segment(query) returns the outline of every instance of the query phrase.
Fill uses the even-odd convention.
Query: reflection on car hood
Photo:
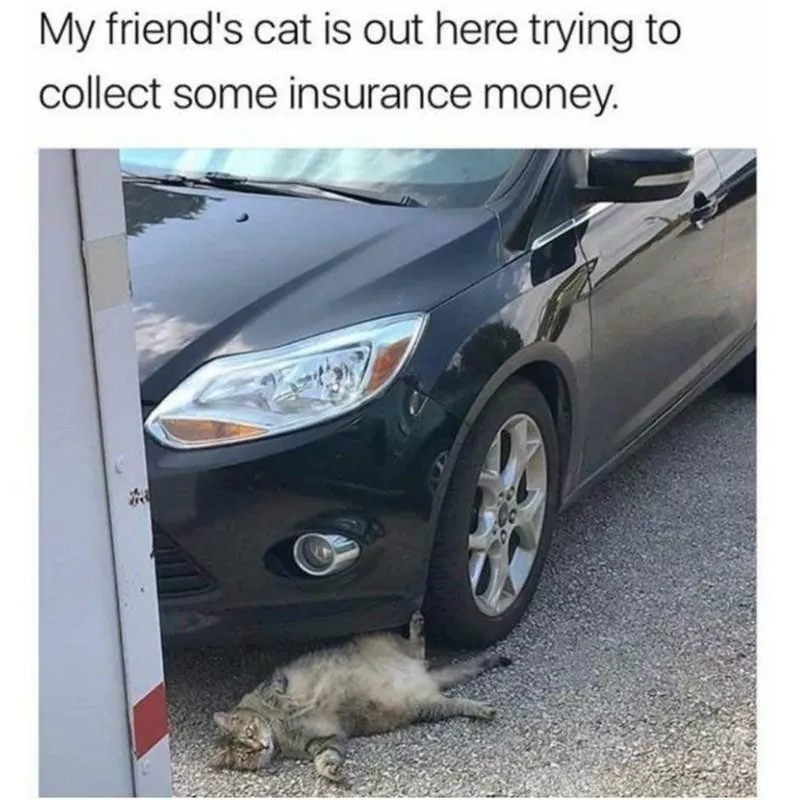
[[[194,368],[218,355],[276,346],[348,324],[390,314],[429,309],[479,279],[497,259],[497,227],[493,215],[485,208],[458,210],[423,209],[238,193],[214,189],[186,189],[125,181],[124,190],[139,365],[144,402],[156,402]]]

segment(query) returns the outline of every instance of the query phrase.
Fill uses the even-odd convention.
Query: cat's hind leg
[[[426,659],[425,626],[424,617],[421,611],[417,611],[410,617],[409,628],[409,636],[407,642],[407,650],[412,657],[423,661]]]
[[[276,668],[273,673],[270,679],[269,686],[270,690],[277,694],[285,694],[288,687],[288,678],[281,668]]]
[[[506,656],[495,654],[487,654],[459,663],[433,670],[429,674],[440,689],[450,688],[468,681],[487,671],[497,668],[511,665],[512,660]]]
[[[414,722],[435,722],[459,716],[483,720],[492,720],[496,715],[495,709],[483,703],[468,699],[441,696],[422,702],[416,712]]]

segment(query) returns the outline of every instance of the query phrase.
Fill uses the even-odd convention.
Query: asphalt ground
[[[309,763],[284,762],[276,775],[213,772],[205,764],[216,737],[211,712],[230,706],[267,674],[271,665],[292,655],[259,649],[168,651],[165,657],[175,794],[180,796],[349,795],[475,796],[756,795],[756,418],[754,397],[713,388],[563,516],[540,585],[529,612],[513,635],[495,648],[515,658],[513,667],[486,675],[459,690],[461,694],[490,702],[499,712],[493,723],[455,720],[352,741],[345,769],[351,785],[345,790],[319,781]],[[432,650],[433,661],[449,661],[457,654]]]

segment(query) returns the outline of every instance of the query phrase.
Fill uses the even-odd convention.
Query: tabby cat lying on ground
[[[232,711],[215,713],[214,720],[227,739],[211,760],[212,767],[253,771],[267,768],[274,756],[312,760],[319,775],[336,783],[343,779],[341,770],[348,738],[386,732],[418,722],[432,722],[458,716],[489,720],[495,717],[495,709],[474,700],[445,696],[441,691],[464,682],[490,669],[511,664],[509,657],[487,654],[465,662],[429,671],[425,661],[424,622],[419,612],[412,617],[408,640],[392,633],[364,636],[335,649],[308,654],[275,671],[271,678],[246,695]]]

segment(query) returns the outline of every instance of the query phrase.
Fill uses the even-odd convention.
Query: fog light
[[[299,568],[309,575],[316,577],[320,577],[340,572],[352,564],[360,556],[360,548],[357,542],[342,535],[333,535],[314,532],[301,535],[295,542],[293,548],[294,559]]]

